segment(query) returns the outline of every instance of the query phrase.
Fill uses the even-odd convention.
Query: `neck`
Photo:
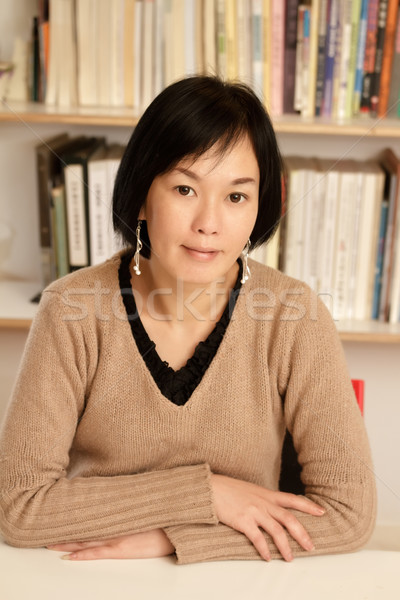
[[[133,274],[133,280],[138,307],[154,320],[168,321],[174,324],[185,323],[184,325],[208,322],[215,322],[219,320],[228,302],[230,293],[236,282],[239,267],[236,262],[225,276],[209,283],[194,283],[169,278],[167,274],[159,273],[153,267],[151,260],[141,259],[141,273],[140,279]]]

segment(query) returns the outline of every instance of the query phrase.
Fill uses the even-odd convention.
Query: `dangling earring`
[[[250,238],[242,252],[242,263],[243,267],[242,275],[241,284],[243,284],[248,280],[251,275],[250,269],[248,266],[248,255],[250,248],[251,245]]]
[[[136,230],[136,250],[134,256],[134,260],[135,264],[133,268],[137,276],[138,274],[138,277],[141,273],[139,265],[140,256],[140,252],[143,246],[142,242],[140,238],[141,225],[142,221],[140,220],[139,219],[138,224]]]

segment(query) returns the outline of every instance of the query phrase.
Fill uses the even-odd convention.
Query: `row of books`
[[[326,117],[347,118],[360,114],[400,116],[400,17],[399,0],[79,0],[40,0],[40,13],[33,23],[32,99],[60,106],[101,106],[132,107],[141,112],[165,86],[177,79],[198,73],[216,73],[227,79],[238,79],[250,84],[274,116],[297,112],[307,116],[321,115]]]
[[[43,287],[47,286],[53,280],[81,267],[97,264],[107,259],[123,245],[113,231],[111,201],[115,177],[124,150],[123,146],[117,144],[107,145],[105,138],[80,136],[70,137],[64,133],[43,141],[36,148],[40,233],[42,279]]]
[[[274,257],[275,265],[289,275],[306,282],[317,292],[328,307],[335,319],[377,320],[394,323],[400,322],[400,160],[390,148],[384,150],[378,161],[334,160],[286,156],[285,209],[280,228],[280,255],[278,260]],[[265,259],[260,250],[254,257],[264,263]]]

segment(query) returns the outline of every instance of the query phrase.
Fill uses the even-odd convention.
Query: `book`
[[[388,321],[393,324],[400,321],[400,218],[397,218],[394,235],[393,248],[393,264],[391,276],[391,285],[389,307],[389,312]]]
[[[271,109],[271,64],[272,50],[271,52],[272,44],[272,27],[271,4],[271,0],[263,0],[262,12],[263,16],[263,101],[269,113]]]
[[[111,21],[110,28],[111,32],[109,49],[111,66],[110,77],[110,87],[111,105],[118,107],[124,106],[124,19],[124,0],[109,0],[111,8]]]
[[[154,21],[154,96],[158,95],[164,87],[164,68],[163,70],[164,61],[164,0],[155,0]]]
[[[390,87],[387,116],[390,117],[400,117],[400,9],[397,16],[397,22],[394,46],[394,53],[392,67]]]
[[[358,34],[357,52],[354,87],[352,111],[352,115],[358,115],[360,111],[360,107],[362,88],[364,65],[364,59],[366,43],[367,24],[368,12],[368,0],[362,0]]]
[[[370,110],[373,116],[377,116],[380,89],[384,47],[386,34],[386,28],[388,9],[388,4],[389,0],[379,0],[378,13],[376,44],[376,48],[374,68],[371,81],[370,102]]]
[[[360,33],[359,29],[361,20],[361,6],[362,0],[355,0],[350,3],[351,17],[351,26],[350,47],[348,67],[348,79],[346,89],[346,96],[344,106],[343,114],[345,118],[350,118],[353,116],[354,96],[357,65],[359,35]]]
[[[263,0],[253,0],[251,7],[252,11],[251,20],[251,25],[252,31],[251,35],[252,43],[252,80],[251,84],[253,89],[260,99],[263,100],[263,64],[264,42],[263,19]]]
[[[328,18],[325,66],[325,78],[323,99],[322,108],[322,115],[326,117],[330,117],[332,113],[333,94],[334,76],[335,58],[337,46],[337,41],[339,25],[339,0],[331,0],[329,8]]]
[[[236,45],[237,49],[238,78],[248,85],[252,85],[252,40],[251,36],[252,32],[251,25],[251,10],[250,3],[246,0],[236,0],[237,36],[237,41]]]
[[[322,175],[324,181],[325,193],[323,194],[321,210],[321,232],[318,263],[318,293],[321,299],[330,311],[333,312],[333,292],[334,276],[336,253],[336,236],[339,201],[339,173],[336,167],[338,161],[327,159],[317,159],[318,170]]]
[[[296,67],[297,24],[297,17],[299,0],[286,0],[285,27],[284,65],[284,78],[283,101],[283,113],[295,113],[294,102]]]
[[[76,6],[77,55],[78,77],[78,97],[80,106],[94,106],[99,105],[97,91],[98,87],[97,76],[98,71],[97,58],[97,37],[98,33],[97,22],[97,13],[95,0],[78,0]]]
[[[65,197],[65,188],[63,184],[52,187],[51,192],[51,212],[52,234],[53,245],[55,252],[56,273],[57,279],[69,273],[69,267],[68,246]]]
[[[204,69],[205,73],[213,75],[217,74],[218,69],[217,62],[217,34],[216,11],[216,4],[215,0],[204,0],[203,25],[203,39],[204,61]]]
[[[216,24],[217,32],[216,30],[217,40],[217,64],[218,74],[221,78],[225,79],[227,76],[227,52],[226,29],[225,2],[224,0],[216,0]]]
[[[339,171],[338,203],[337,224],[335,252],[335,266],[333,280],[333,317],[338,320],[348,319],[351,305],[351,300],[349,284],[351,276],[352,249],[355,226],[355,221],[357,217],[356,211],[358,200],[357,165],[355,161],[350,159],[345,159],[338,162],[335,168]]]
[[[67,220],[68,236],[68,249],[70,265],[70,269],[73,270],[90,265],[89,223],[88,186],[88,162],[93,154],[98,148],[105,143],[104,138],[91,137],[87,139],[81,147],[63,154],[65,191],[66,197]]]
[[[136,0],[134,7],[134,76],[134,80],[133,84],[134,88],[133,100],[136,111],[140,111],[142,107],[142,54],[144,17],[144,5],[143,0]],[[170,64],[171,57],[168,53],[169,47],[165,44],[165,56],[166,64]],[[166,79],[165,83],[167,86],[170,81]],[[167,74],[165,70],[165,77],[167,78]]]
[[[310,29],[310,39],[308,77],[309,84],[308,86],[305,107],[305,109],[302,114],[307,117],[315,116],[315,95],[317,76],[317,63],[318,41],[318,25],[320,5],[320,0],[311,0]]]
[[[352,6],[353,0],[341,0],[341,32],[337,74],[338,86],[336,101],[334,106],[333,115],[339,119],[346,118],[347,97],[349,90],[349,84],[351,80],[350,67],[351,44],[352,26]]]
[[[360,214],[360,229],[358,239],[355,297],[353,318],[357,320],[367,320],[371,318],[373,307],[373,294],[375,281],[376,259],[379,241],[379,228],[384,186],[384,173],[379,164],[373,161],[364,161],[359,164],[363,174],[363,193]]]
[[[143,37],[141,52],[142,50],[142,79],[141,83],[142,93],[142,107],[145,108],[149,105],[154,97],[154,85],[155,81],[154,62],[154,22],[155,14],[154,10],[155,6],[153,0],[144,0],[143,27],[142,35]]]
[[[303,105],[303,62],[304,64],[303,55],[304,35],[305,27],[304,23],[305,19],[306,6],[301,4],[298,8],[297,23],[296,44],[295,67],[294,97],[293,101],[294,103],[294,112],[301,112]]]
[[[315,90],[315,115],[317,116],[321,115],[323,100],[325,77],[324,78],[325,70],[326,49],[327,33],[327,22],[329,11],[330,0],[321,0],[318,17],[318,36],[317,59],[317,70]]]
[[[92,265],[98,264],[110,257],[114,250],[114,246],[113,233],[111,229],[112,195],[115,177],[124,149],[121,145],[115,144],[108,147],[101,144],[88,160],[88,187],[89,219],[90,261]]]
[[[225,1],[225,29],[226,51],[226,73],[227,79],[232,80],[238,78],[238,59],[237,36],[237,5],[236,1],[233,0],[229,1]]]
[[[283,114],[283,99],[284,77],[284,58],[285,14],[285,3],[281,0],[271,0],[271,21],[270,26],[272,27],[271,44],[271,81],[272,83],[270,91],[270,107],[271,115],[275,116],[279,116]]]
[[[389,320],[392,275],[394,256],[394,252],[395,234],[397,226],[396,224],[399,217],[399,209],[400,195],[399,191],[400,181],[400,161],[393,151],[388,147],[383,153],[381,160],[381,164],[386,174],[386,183],[385,187],[388,200],[388,213],[384,252],[383,263],[382,283],[379,304],[379,320],[385,322]]]
[[[360,103],[360,112],[365,114],[369,113],[370,109],[371,88],[375,62],[378,20],[378,16],[379,0],[369,0],[367,21],[366,42],[365,48],[362,87]]]
[[[394,55],[394,51],[396,31],[399,4],[398,0],[389,0],[387,7],[387,15],[383,51],[380,83],[377,113],[379,117],[384,117],[386,114],[388,109],[390,89],[390,82],[392,71],[392,66]]]
[[[305,171],[305,187],[303,199],[304,222],[303,235],[304,239],[302,263],[302,280],[306,282],[317,293],[319,280],[318,263],[320,252],[321,241],[322,213],[323,199],[325,192],[325,181],[318,169],[319,165],[315,159],[308,159],[304,167]]]
[[[381,206],[379,224],[379,232],[378,243],[376,253],[374,279],[373,289],[372,308],[370,318],[376,321],[379,317],[380,301],[382,285],[383,265],[384,252],[386,233],[387,228],[388,208],[389,204],[386,191],[387,187],[385,184],[385,194]]]
[[[135,0],[125,0],[124,5],[124,11],[123,22],[124,26],[123,35],[123,78],[124,100],[124,105],[127,107],[134,107],[134,50],[135,4]]]

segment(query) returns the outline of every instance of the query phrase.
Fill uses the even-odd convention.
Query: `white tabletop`
[[[296,559],[290,564],[277,559],[269,563],[260,561],[224,561],[178,566],[172,557],[142,560],[108,560],[77,562],[62,561],[60,553],[44,549],[17,549],[0,542],[0,599],[5,600],[118,600],[161,600],[287,600],[291,598],[313,600],[395,600],[400,597],[400,552],[390,551],[366,550],[351,554]]]

